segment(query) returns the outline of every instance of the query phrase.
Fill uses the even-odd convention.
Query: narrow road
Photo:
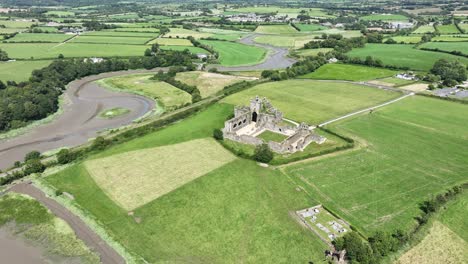
[[[98,253],[103,264],[117,264],[126,263],[123,257],[121,256],[103,240],[78,217],[54,200],[48,197],[38,188],[28,182],[17,184],[11,187],[9,191],[28,195],[34,198],[50,210],[53,214],[67,222],[74,231],[77,237],[85,242],[86,245],[94,251]]]
[[[0,169],[5,169],[12,166],[15,161],[21,161],[28,152],[36,150],[42,153],[48,151],[59,148],[76,146],[85,143],[91,138],[96,137],[97,132],[107,129],[117,128],[132,123],[132,121],[143,116],[154,108],[154,101],[142,96],[121,92],[111,91],[97,85],[94,81],[105,78],[129,74],[142,73],[154,73],[160,69],[152,70],[140,70],[113,72],[90,76],[70,83],[64,95],[66,103],[63,107],[63,112],[54,120],[49,123],[33,128],[26,133],[15,137],[0,140]],[[117,106],[131,110],[128,114],[110,119],[106,119],[99,117],[100,111],[107,109],[116,108]]]
[[[289,67],[297,61],[288,57],[289,51],[287,48],[278,47],[270,45],[257,43],[253,40],[262,34],[253,33],[239,40],[240,43],[248,45],[260,47],[269,50],[264,61],[258,64],[246,66],[231,66],[233,67],[214,65],[209,65],[208,68],[212,67],[216,67],[220,71],[245,71],[264,70],[283,69]]]

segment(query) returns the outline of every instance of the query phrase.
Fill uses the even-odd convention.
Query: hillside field
[[[437,25],[436,28],[439,33],[444,34],[457,34],[461,33],[458,29],[454,24],[450,24],[448,25]]]
[[[394,14],[372,14],[374,15],[370,15],[364,16],[360,18],[361,20],[372,21],[379,21],[377,20],[386,21],[408,21],[408,17],[402,15]]]
[[[16,81],[16,82],[27,81],[31,75],[33,70],[40,69],[50,64],[52,62],[49,60],[40,60],[36,61],[18,61],[4,62],[0,62],[0,80],[5,82],[9,80]]]
[[[314,72],[302,76],[299,78],[312,79],[317,79],[340,80],[359,81],[363,81],[377,79],[396,75],[399,72],[391,70],[382,68],[378,68],[356,65],[339,64],[335,63],[336,64],[326,64],[321,67]]]
[[[418,47],[423,48],[436,49],[449,52],[456,51],[458,51],[464,54],[468,55],[468,42],[427,42],[429,43],[425,43]]]
[[[381,44],[366,44],[366,48],[357,48],[348,53],[347,54],[351,57],[359,57],[364,60],[368,56],[373,56],[373,57],[381,60],[386,65],[392,65],[400,67],[408,67],[414,70],[422,70],[426,71],[430,70],[435,62],[440,59],[459,60],[468,65],[468,58],[465,58],[448,54],[437,52],[425,51],[416,49],[411,45],[404,45],[397,44],[393,45]]]
[[[435,29],[433,25],[424,25],[419,27],[414,31],[412,32],[415,34],[420,34],[431,33],[435,31]]]
[[[221,101],[234,105],[243,105],[248,104],[249,100],[256,96],[267,97],[272,104],[283,112],[285,117],[300,122],[304,121],[310,124],[317,124],[350,112],[382,103],[400,96],[399,93],[382,90],[365,86],[347,83],[328,81],[301,80],[289,80],[285,81],[262,84],[227,97]]]

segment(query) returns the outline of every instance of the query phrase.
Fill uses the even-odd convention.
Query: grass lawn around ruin
[[[243,105],[248,104],[249,100],[255,96],[266,97],[277,108],[284,113],[284,116],[298,122],[306,122],[310,124],[318,124],[327,120],[361,109],[379,104],[395,98],[402,95],[396,92],[387,91],[360,85],[330,81],[321,81],[302,79],[291,80],[261,84],[246,90],[227,97],[221,101],[233,105]]]
[[[339,80],[360,81],[364,81],[388,77],[396,75],[399,72],[397,71],[381,68],[370,67],[364,66],[335,63],[333,64],[327,64],[322,66],[314,72],[302,76],[299,78],[312,79],[320,79]]]
[[[265,141],[266,142],[272,141],[280,143],[280,142],[284,141],[287,137],[286,135],[281,134],[267,130],[266,130],[259,135],[257,137]]]

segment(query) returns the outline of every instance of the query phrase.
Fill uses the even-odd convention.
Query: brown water
[[[31,246],[21,239],[12,235],[6,230],[4,228],[0,228],[0,263],[19,264],[42,264],[47,262],[43,258],[41,249]]]

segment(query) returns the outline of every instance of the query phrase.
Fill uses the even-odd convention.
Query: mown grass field
[[[294,25],[300,29],[300,32],[311,32],[320,30],[324,30],[328,28],[327,27],[317,24],[301,24],[299,23]]]
[[[44,60],[40,60],[36,61],[20,61],[4,62],[0,62],[0,80],[5,82],[9,80],[16,81],[16,82],[27,81],[31,75],[33,70],[42,68],[50,64],[52,61]]]
[[[459,51],[463,53],[464,54],[468,55],[468,42],[428,42],[418,46],[421,48],[437,49],[439,50],[451,52],[454,51]]]
[[[85,168],[96,183],[113,201],[127,211],[131,211],[176,189],[236,159],[234,155],[210,138],[192,140],[177,144],[133,151],[102,158],[86,161]]]
[[[147,74],[141,74],[137,75],[129,75],[109,78],[98,81],[98,83],[103,85],[108,88],[122,90],[140,94],[155,99],[159,105],[167,109],[168,110],[191,102],[191,95],[169,84],[168,83],[150,80],[153,75]]]
[[[267,142],[272,141],[277,142],[281,142],[287,138],[287,136],[274,132],[267,130],[263,132],[257,137]]]
[[[210,262],[235,263],[242,261],[256,263],[289,262],[300,263],[311,261],[319,264],[323,259],[323,251],[327,247],[311,233],[306,231],[289,215],[290,211],[309,207],[313,202],[302,192],[298,192],[288,179],[278,172],[260,167],[254,162],[240,159],[236,160],[193,181],[133,211],[133,217],[119,207],[102,192],[89,175],[82,164],[76,164],[60,173],[43,179],[48,183],[74,195],[76,203],[98,219],[109,233],[131,252],[143,257],[149,262],[176,262],[180,260]],[[128,151],[180,143],[198,138],[212,137],[213,128],[222,127],[226,118],[232,113],[232,107],[224,104],[217,104],[194,116],[164,129],[110,149],[97,155],[94,159]]]
[[[415,44],[421,41],[421,36],[395,36],[390,38],[392,39],[399,43],[404,42],[402,43],[409,44]]]
[[[12,193],[0,198],[0,228],[7,226],[6,229],[23,238],[45,251],[47,262],[55,259],[65,262],[63,263],[77,261],[84,263],[100,263],[99,257],[88,248],[82,241],[77,238],[74,232],[66,222],[50,213],[47,209],[35,200],[28,196]]]
[[[289,25],[261,25],[256,28],[255,32],[265,34],[283,34],[298,33],[298,31],[296,29]]]
[[[254,64],[259,63],[263,60],[266,55],[266,50],[258,47],[246,45],[239,43],[223,41],[214,41],[202,40],[201,43],[212,46],[214,50],[219,53],[219,60],[220,64],[225,66],[246,65]]]
[[[461,33],[458,29],[454,24],[450,24],[448,25],[437,25],[436,27],[437,31],[441,34],[459,34]]]
[[[200,91],[201,96],[204,98],[217,93],[227,86],[244,80],[252,80],[257,78],[228,75],[214,73],[195,71],[193,72],[182,72],[177,74],[175,79],[180,81],[189,85],[197,86]]]
[[[148,47],[144,45],[131,45],[109,44],[72,43],[67,43],[62,45],[55,43],[1,43],[0,48],[6,51],[12,59],[28,59],[32,58],[37,59],[50,59],[57,58],[61,53],[66,57],[118,57],[141,56]]]
[[[164,38],[163,38],[156,38],[148,43],[148,45],[158,43],[158,44],[166,46],[166,45],[175,46],[193,46],[191,42],[189,40],[185,39]]]
[[[310,124],[317,124],[350,112],[368,107],[390,100],[399,96],[399,93],[382,90],[365,86],[346,83],[342,83],[330,81],[300,80],[290,80],[286,81],[262,84],[225,98],[221,101],[234,105],[244,105],[249,103],[254,96],[267,97],[273,105],[282,111],[285,117],[300,122],[304,121]]]
[[[299,78],[312,79],[317,79],[340,80],[359,81],[363,81],[377,79],[396,75],[399,72],[391,70],[382,68],[378,68],[356,65],[340,64],[337,63],[333,64],[328,64],[324,65],[318,69],[314,72],[302,76]]]
[[[364,16],[360,18],[361,20],[370,21],[379,21],[377,20],[386,21],[407,21],[408,19],[408,17],[402,15],[394,14],[374,14],[370,15]]]
[[[376,230],[408,229],[416,223],[414,217],[420,214],[419,203],[448,188],[465,181],[468,165],[465,161],[468,157],[468,135],[464,125],[468,120],[465,114],[468,106],[424,97],[410,97],[378,110],[372,114],[367,114],[332,125],[331,128],[340,133],[354,137],[366,147],[362,149],[325,159],[290,166],[285,170],[288,175],[307,190],[315,198],[366,234],[371,234]]]
[[[199,32],[197,31],[180,28],[170,28],[170,32],[164,35],[164,37],[171,38],[186,38],[190,36],[194,37],[195,39],[206,38],[211,36],[213,34],[209,33]]]
[[[392,65],[400,67],[409,67],[410,69],[427,71],[430,70],[435,62],[440,59],[456,60],[457,59],[466,64],[468,64],[468,59],[461,57],[443,53],[419,50],[410,45],[402,45],[372,44],[366,44],[366,48],[361,48],[353,49],[351,52],[347,53],[350,57],[359,57],[364,60],[368,56],[372,56],[381,60],[385,65]]]
[[[431,33],[435,31],[435,29],[433,25],[424,25],[419,27],[414,31],[412,32],[415,34],[420,34]]]
[[[63,42],[73,37],[72,35],[61,34],[57,33],[46,33],[48,34],[42,33],[22,33],[18,34],[14,37],[7,40],[5,41],[10,42],[45,42],[58,43]]]
[[[297,35],[267,35],[259,36],[255,38],[255,42],[265,44],[281,47],[299,48],[303,48],[305,44],[313,40],[314,40],[317,35],[299,35],[295,34]]]
[[[124,37],[120,36],[118,37],[114,36],[110,37],[104,36],[91,36],[81,35],[79,36],[74,38],[69,42],[72,43],[81,43],[112,44],[125,44],[138,45],[142,45],[151,40],[151,37]]]
[[[81,35],[82,36],[97,36],[116,37],[136,37],[149,38],[153,38],[157,37],[157,33],[139,32],[126,32],[112,31],[108,30],[106,31],[93,31],[87,32]]]

